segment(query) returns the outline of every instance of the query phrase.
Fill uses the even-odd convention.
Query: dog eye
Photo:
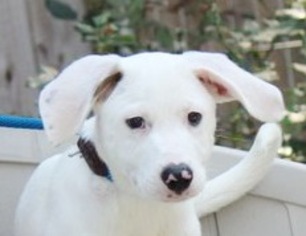
[[[196,112],[190,112],[188,115],[188,120],[190,125],[195,126],[196,126],[201,122],[202,116],[200,113]]]
[[[132,129],[144,128],[145,126],[145,120],[141,117],[132,117],[134,118],[130,118],[126,120],[126,124]]]

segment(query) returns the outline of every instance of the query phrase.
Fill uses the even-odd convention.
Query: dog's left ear
[[[240,101],[253,117],[265,122],[275,122],[281,120],[285,113],[285,109],[282,95],[279,89],[272,85],[256,77],[250,73],[244,70],[231,61],[228,57],[222,54],[217,53],[191,52],[187,52],[182,55],[190,65],[197,77],[203,82],[217,102],[220,103],[235,100]]]
[[[121,76],[118,70],[118,64],[120,57],[116,55],[89,55],[74,62],[59,74],[57,78],[50,82],[42,91],[40,95],[39,102],[40,113],[42,118],[45,130],[50,141],[55,145],[60,144],[69,139],[79,131],[83,123],[96,101],[103,100],[110,94],[116,83],[120,80]]]

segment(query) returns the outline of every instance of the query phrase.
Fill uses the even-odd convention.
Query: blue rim
[[[27,129],[42,130],[43,128],[43,124],[41,119],[37,118],[29,117],[25,117],[9,115],[0,115],[0,127],[4,127],[22,129]]]

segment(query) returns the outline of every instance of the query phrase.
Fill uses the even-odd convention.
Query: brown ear
[[[117,67],[120,57],[116,55],[106,55],[102,56],[98,55],[90,55],[76,61],[70,65],[54,80],[49,83],[41,92],[39,100],[39,106],[45,129],[49,140],[55,144],[59,144],[68,139],[78,132],[92,107],[94,95],[97,93],[97,88],[111,75],[117,71]]]
[[[114,89],[117,84],[121,79],[122,78],[122,74],[121,72],[117,72],[117,73],[111,75],[104,80],[96,89],[94,93],[94,103],[102,102],[106,100]]]
[[[183,56],[198,78],[203,82],[217,102],[220,103],[235,100],[240,101],[252,116],[262,121],[269,122],[273,122],[281,120],[285,113],[285,109],[282,95],[279,89],[272,85],[256,77],[238,66],[226,57],[225,55],[217,53],[191,52],[185,52]]]

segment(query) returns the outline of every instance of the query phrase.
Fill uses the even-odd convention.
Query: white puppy
[[[272,123],[263,125],[248,156],[237,165],[225,173],[206,183],[205,166],[212,153],[216,123],[216,103],[238,99],[254,117],[264,122],[275,122],[280,120],[285,112],[281,92],[276,88],[240,68],[222,54],[195,52],[188,52],[180,55],[163,53],[143,53],[128,57],[122,57],[115,55],[93,55],[82,58],[69,66],[43,90],[40,99],[40,110],[48,137],[55,144],[60,144],[78,133],[90,111],[94,110],[94,118],[87,122],[77,146],[45,161],[38,167],[25,189],[18,206],[16,220],[16,236],[170,236],[201,236],[199,218],[232,202],[254,187],[261,179],[275,156],[281,141],[281,133],[279,127]]]

